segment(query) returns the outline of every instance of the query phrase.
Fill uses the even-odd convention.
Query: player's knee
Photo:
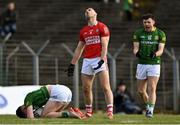
[[[148,92],[155,93],[156,91],[156,86],[149,86],[148,88]]]
[[[83,90],[84,94],[89,94],[91,91],[92,90],[88,87],[84,87]]]
[[[140,89],[138,89],[138,94],[141,96],[145,95],[146,92]]]
[[[111,92],[111,88],[109,87],[103,87],[103,89],[104,93],[108,93]]]

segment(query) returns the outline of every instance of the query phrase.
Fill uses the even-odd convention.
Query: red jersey
[[[100,57],[101,55],[102,46],[101,43],[101,37],[105,37],[110,35],[110,33],[108,27],[104,24],[100,22],[98,22],[97,25],[92,26],[88,26],[88,25],[82,28],[80,32],[80,41],[84,42],[85,43],[85,47],[83,53],[83,57],[86,58],[93,58]]]

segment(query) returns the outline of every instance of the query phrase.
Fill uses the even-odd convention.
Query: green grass
[[[114,119],[112,120],[107,119],[106,114],[98,113],[97,113],[93,115],[93,117],[88,119],[82,120],[71,118],[60,118],[48,119],[50,118],[44,119],[32,119],[34,120],[26,119],[20,119],[13,115],[0,115],[0,124],[180,124],[180,115],[171,115],[155,114],[153,118],[147,118],[143,115],[114,115]]]

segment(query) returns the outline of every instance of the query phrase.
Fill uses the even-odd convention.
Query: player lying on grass
[[[39,117],[44,118],[49,118],[68,117],[74,117],[82,119],[84,118],[84,114],[77,108],[69,107],[69,103],[70,103],[72,98],[72,94],[71,90],[67,87],[63,85],[46,85],[37,90],[31,92],[27,94],[24,100],[24,104],[18,107],[16,111],[16,115],[20,118],[35,118]],[[65,109],[68,109],[66,112]]]

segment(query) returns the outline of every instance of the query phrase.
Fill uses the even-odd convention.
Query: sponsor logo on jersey
[[[92,36],[85,38],[86,45],[88,45],[100,43],[100,36]]]
[[[156,41],[141,41],[142,44],[158,44],[158,42]]]
[[[144,39],[146,37],[144,36],[140,36],[141,39]]]

